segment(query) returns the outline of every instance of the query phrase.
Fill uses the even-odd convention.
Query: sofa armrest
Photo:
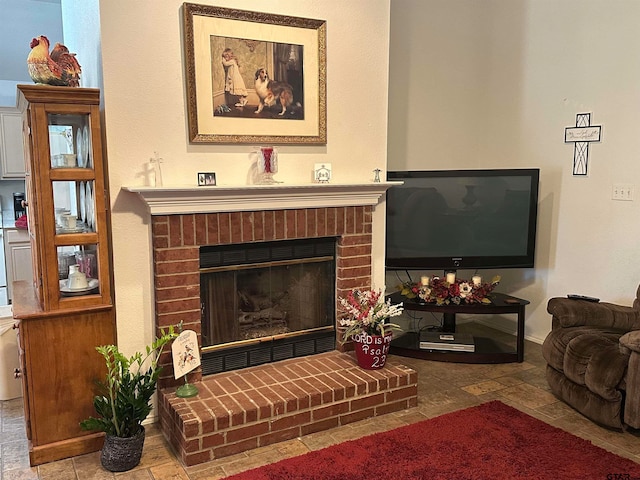
[[[635,330],[622,335],[619,340],[621,351],[625,353],[633,352],[640,353],[640,330]]]
[[[589,326],[618,329],[623,331],[640,330],[640,311],[633,308],[604,302],[591,302],[560,297],[550,299],[547,306],[547,310],[554,318],[556,324],[562,327],[585,326]]]
[[[626,391],[624,411],[624,423],[634,428],[640,428],[640,330],[634,330],[623,335],[620,339],[620,349],[622,353],[630,353],[629,362],[627,367],[626,382]]]

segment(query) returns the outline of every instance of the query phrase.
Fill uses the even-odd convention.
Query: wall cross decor
[[[575,127],[565,127],[565,143],[574,143],[573,175],[579,175],[586,176],[588,172],[588,162],[589,144],[592,142],[599,142],[601,135],[601,125],[591,125],[591,113],[581,113],[576,115],[576,123]]]

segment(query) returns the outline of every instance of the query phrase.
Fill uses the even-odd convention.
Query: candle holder
[[[475,275],[471,281],[455,278],[455,273],[451,272],[447,272],[446,277],[442,278],[437,276],[432,277],[422,276],[419,282],[415,283],[411,281],[402,283],[399,288],[402,295],[419,303],[434,303],[438,305],[461,304],[473,304],[478,303],[487,304],[491,303],[489,295],[500,282],[500,276],[494,276],[490,283],[484,283],[480,276]]]
[[[271,184],[280,183],[273,178],[273,175],[278,172],[278,153],[276,147],[259,147],[257,153],[257,160],[258,184]]]

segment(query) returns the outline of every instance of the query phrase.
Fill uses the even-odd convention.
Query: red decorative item
[[[389,330],[384,336],[380,335],[370,335],[364,332],[353,336],[354,347],[358,364],[361,368],[369,370],[380,369],[384,367],[388,354],[393,333]]]
[[[263,149],[262,147],[262,152],[264,159],[264,172],[267,173],[272,173],[271,159],[273,152],[273,148],[271,147],[264,147]]]
[[[401,315],[403,311],[402,304],[392,305],[390,299],[385,298],[382,290],[367,290],[353,289],[344,297],[338,297],[338,308],[341,319],[339,321],[342,337],[341,343],[351,340],[354,344],[357,359],[359,366],[365,369],[379,369],[384,367],[389,350],[393,330],[400,330],[399,325],[389,322],[389,318]]]
[[[276,148],[272,147],[259,147],[258,152],[257,167],[258,175],[259,173],[258,183],[263,184],[268,184],[279,183],[273,179],[273,175],[278,172],[278,153]]]
[[[28,229],[28,225],[27,216],[26,214],[20,217],[15,221],[15,225],[16,229],[24,229],[24,230]]]

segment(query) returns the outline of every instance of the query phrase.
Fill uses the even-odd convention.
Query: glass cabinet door
[[[92,152],[91,137],[89,129],[89,115],[48,114],[50,159],[52,168],[92,168],[93,161],[92,156]]]
[[[33,291],[43,311],[67,310],[76,312],[89,308],[95,310],[113,307],[109,234],[109,206],[107,181],[104,163],[100,123],[100,93],[98,89],[56,87],[37,85],[18,85],[18,106],[22,113],[27,167],[26,181],[29,205],[28,223],[32,246],[33,268]]]
[[[87,296],[100,293],[99,259],[98,227],[96,219],[96,179],[94,167],[92,142],[90,132],[90,115],[85,113],[77,114],[48,113],[48,127],[50,170],[49,180],[53,202],[56,254],[58,266],[58,276],[59,298]]]
[[[95,182],[91,180],[83,181],[82,180],[74,181],[53,181],[52,186],[54,205],[56,235],[77,233],[96,232],[97,226],[95,219]]]
[[[97,257],[97,245],[77,245],[61,246],[57,247],[58,269],[58,274],[60,293],[61,297],[69,297],[82,296],[97,293],[99,292],[99,277]]]

